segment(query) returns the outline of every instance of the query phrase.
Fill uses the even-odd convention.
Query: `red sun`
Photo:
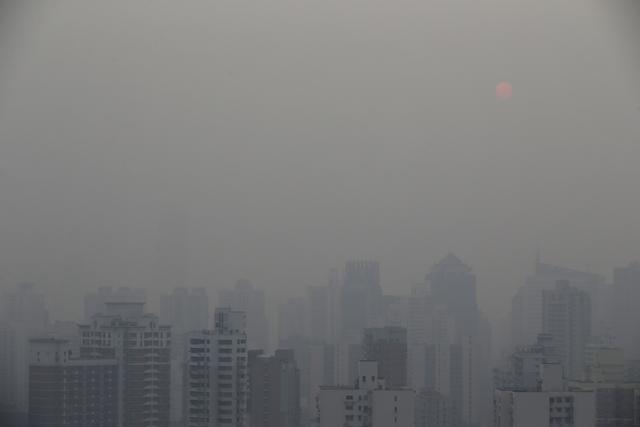
[[[512,86],[509,82],[503,81],[496,86],[496,97],[500,100],[506,101],[507,100],[511,99],[511,98],[513,94],[513,90]]]

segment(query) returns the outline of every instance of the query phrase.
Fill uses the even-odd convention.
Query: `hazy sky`
[[[476,269],[482,307],[496,316],[506,312],[513,292],[531,268],[537,247],[545,260],[610,275],[612,267],[640,258],[640,92],[633,62],[632,21],[614,18],[595,0],[503,0],[341,0],[293,1],[58,0],[34,4],[11,29],[11,49],[3,52],[0,85],[0,267],[3,285],[32,279],[51,292],[55,309],[72,308],[60,318],[80,313],[80,292],[102,285],[155,285],[163,290],[184,276],[191,285],[223,287],[242,277],[281,293],[325,283],[329,270],[352,258],[380,259],[387,292],[407,292],[446,251],[454,251]],[[514,86],[512,100],[496,100],[495,85],[506,80]]]

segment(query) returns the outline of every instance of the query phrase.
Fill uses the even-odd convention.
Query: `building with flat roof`
[[[353,386],[348,387],[332,386],[323,386],[320,390],[317,403],[319,427],[334,427],[339,426],[362,427],[415,427],[415,392],[407,388],[388,388],[385,383],[378,375],[378,361],[360,361],[358,367],[358,376]]]
[[[78,359],[69,341],[52,338],[30,339],[29,376],[29,426],[35,427],[46,426],[60,426],[81,427],[93,425],[108,427],[118,427],[118,362],[114,359]]]
[[[118,426],[138,426],[142,425],[169,426],[170,414],[170,374],[171,330],[170,326],[160,325],[156,315],[144,313],[144,302],[107,302],[105,306],[105,312],[93,316],[90,323],[79,325],[80,341],[80,358],[85,359],[115,359],[118,367],[117,385],[118,411]]]

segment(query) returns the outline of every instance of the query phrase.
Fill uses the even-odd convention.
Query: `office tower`
[[[173,293],[160,295],[160,321],[164,324],[172,325],[171,376],[172,391],[171,396],[171,415],[173,423],[179,423],[183,418],[183,410],[184,396],[182,395],[183,389],[185,351],[186,347],[184,339],[186,332],[207,329],[209,322],[208,314],[209,308],[208,295],[204,288],[182,288],[174,288]]]
[[[375,261],[351,261],[346,264],[341,295],[341,317],[342,339],[351,342],[358,342],[365,327],[372,326],[381,309],[382,299],[382,292],[380,282],[380,264]]]
[[[625,267],[615,268],[614,273],[614,315],[615,335],[617,339],[617,344],[625,350],[625,353],[629,359],[640,359],[640,322],[640,291],[640,262],[634,262]]]
[[[125,303],[108,302],[104,313],[93,316],[89,324],[79,325],[80,339],[80,359],[116,359],[119,371],[118,382],[118,426],[137,426],[142,425],[169,426],[170,414],[170,371],[171,327],[160,325],[157,315],[143,313],[144,303],[137,302]]]
[[[280,346],[289,340],[293,340],[308,337],[306,326],[307,324],[307,301],[303,298],[290,298],[284,303],[279,305],[278,310],[278,342]]]
[[[478,310],[476,294],[476,278],[471,269],[453,254],[449,253],[432,268],[425,279],[430,286],[430,295],[434,304],[444,306],[455,316],[457,327],[460,333],[471,333],[474,329]]]
[[[0,404],[4,410],[0,417],[6,418],[10,416],[18,420],[25,417],[28,409],[28,379],[29,339],[44,336],[49,326],[49,315],[45,305],[44,296],[34,284],[28,283],[21,283],[13,290],[4,294],[3,303],[3,317],[0,323]]]
[[[566,377],[572,379],[580,379],[584,376],[585,362],[584,358],[586,346],[591,336],[591,311],[590,298],[587,293],[570,286],[567,280],[557,282],[555,290],[543,290],[543,304],[542,308],[543,320],[543,331],[553,336],[553,344],[560,361],[564,368]]]
[[[247,405],[247,393],[248,385],[247,370],[248,356],[247,349],[246,316],[244,312],[225,308],[217,308],[214,315],[214,329],[210,330],[196,331],[188,333],[186,342],[187,348],[185,366],[184,394],[185,398],[184,411],[184,425],[191,427],[207,426],[212,427],[244,427]]]
[[[358,375],[354,385],[350,387],[325,386],[321,388],[318,398],[318,417],[319,427],[351,426],[356,427],[415,427],[415,392],[406,388],[395,388],[387,387],[384,380],[378,377],[377,361],[360,361],[358,365]]]
[[[407,332],[405,328],[388,326],[390,327],[372,328],[365,329],[362,342],[362,352],[364,360],[377,361],[380,378],[384,379],[388,386],[393,388],[402,387],[407,385]]]
[[[233,289],[224,289],[220,291],[219,300],[219,307],[228,307],[246,313],[246,331],[248,339],[248,347],[251,349],[260,349],[267,352],[270,348],[269,325],[266,314],[265,301],[265,294],[263,290],[255,288],[253,284],[247,280],[239,280]]]
[[[496,390],[494,398],[495,422],[495,427],[541,427],[546,426],[553,427],[557,426],[570,427],[596,427],[596,406],[595,393],[591,391],[568,391],[564,386],[562,378],[562,367],[558,365],[542,365],[540,374],[541,384],[538,390],[530,391]]]
[[[598,303],[604,286],[604,279],[599,275],[544,263],[537,257],[535,264],[534,273],[526,278],[525,285],[520,288],[512,300],[511,319],[511,342],[513,348],[532,344],[538,335],[543,332],[542,319],[542,295],[544,290],[554,290],[558,281],[569,281],[571,286],[586,292],[590,296],[593,307],[593,314],[592,325],[597,327],[593,329],[596,334],[606,333],[604,329],[607,305]]]
[[[331,342],[330,329],[330,290],[328,286],[309,286],[307,290],[308,323],[309,327],[308,331],[311,339],[318,343],[327,343]]]
[[[300,376],[294,357],[293,351],[278,349],[273,356],[258,355],[251,358],[249,369],[250,381],[250,427],[300,427]]]
[[[118,364],[116,359],[79,359],[69,341],[52,338],[30,339],[29,378],[29,427],[58,426],[81,427],[90,426],[117,427],[118,423]]]
[[[89,323],[94,315],[100,314],[106,312],[106,304],[112,302],[135,303],[143,303],[147,301],[146,291],[141,288],[120,287],[116,289],[110,286],[104,286],[98,288],[96,292],[90,292],[85,294],[84,299],[84,321]]]
[[[432,268],[426,276],[425,284],[414,286],[409,303],[409,332],[411,339],[411,355],[409,365],[411,386],[418,390],[436,391],[448,402],[452,425],[489,425],[491,418],[491,371],[489,367],[491,359],[491,333],[489,324],[477,307],[476,296],[476,278],[471,269],[453,254],[448,254]]]
[[[596,427],[637,427],[640,423],[640,383],[626,383],[584,382],[572,381],[568,383],[568,388],[573,391],[591,392],[595,393],[595,401],[596,423]]]

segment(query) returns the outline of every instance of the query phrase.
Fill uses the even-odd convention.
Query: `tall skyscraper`
[[[544,263],[537,257],[535,264],[534,273],[526,278],[525,285],[520,288],[512,300],[511,319],[511,340],[512,348],[534,344],[538,334],[543,333],[542,318],[542,308],[543,300],[542,295],[545,290],[554,290],[557,282],[561,280],[569,281],[570,285],[589,294],[592,305],[592,330],[599,334],[605,332],[604,327],[606,314],[606,304],[600,301],[605,280],[600,276],[595,274]]]
[[[169,426],[170,414],[170,372],[171,328],[160,324],[157,315],[143,313],[144,303],[118,303],[112,302],[106,304],[106,312],[93,316],[90,324],[79,325],[80,339],[80,358],[85,359],[115,359],[118,367],[118,427],[145,425]]]
[[[362,342],[362,352],[364,360],[374,361],[378,361],[378,369],[380,378],[384,379],[387,386],[394,388],[407,386],[407,332],[405,328],[399,327],[384,327],[382,328],[369,328],[365,329]]]
[[[409,365],[410,383],[417,391],[437,392],[439,397],[445,400],[453,425],[488,425],[491,421],[491,393],[490,346],[491,332],[488,322],[477,307],[476,294],[476,277],[471,269],[453,254],[448,254],[434,266],[426,276],[425,284],[414,286],[409,302],[409,331],[411,351]]]
[[[265,294],[263,290],[255,288],[253,284],[247,280],[239,280],[233,289],[224,289],[220,291],[219,302],[219,307],[229,307],[235,310],[246,313],[246,331],[248,338],[248,347],[251,349],[260,349],[264,351],[268,351],[270,347],[269,325],[266,313],[266,309]]]
[[[477,305],[476,288],[476,278],[470,267],[463,263],[458,257],[451,253],[449,253],[433,267],[425,279],[430,286],[430,295],[434,304],[444,306],[455,316],[458,330],[462,333],[473,331],[478,311]]]
[[[373,326],[376,318],[380,312],[382,301],[382,291],[380,283],[380,264],[375,261],[351,261],[346,264],[344,275],[344,281],[341,294],[341,323],[343,340],[358,342],[365,327]]]
[[[582,379],[585,372],[585,350],[591,334],[591,302],[588,293],[570,286],[568,281],[564,280],[556,283],[556,289],[543,291],[543,331],[553,336],[553,343],[559,359],[565,370],[565,377],[573,379]]]
[[[258,355],[252,358],[249,368],[250,376],[250,427],[300,427],[300,376],[292,350],[277,350],[273,356]]]
[[[616,268],[614,271],[614,317],[615,333],[618,344],[625,350],[626,356],[630,359],[640,359],[640,322],[640,291],[640,262],[634,262],[625,267]]]
[[[184,394],[185,398],[184,417],[184,425],[191,427],[207,426],[212,427],[244,427],[247,407],[248,374],[247,370],[248,356],[247,349],[246,316],[244,312],[225,308],[217,308],[214,315],[214,329],[190,332],[186,341],[187,348],[185,366]]]
[[[160,296],[160,314],[159,318],[162,323],[171,325],[172,329],[171,368],[171,382],[172,386],[171,401],[171,415],[173,423],[179,423],[183,418],[183,409],[184,401],[183,390],[185,350],[186,350],[185,337],[188,332],[207,329],[209,324],[209,304],[207,292],[204,288],[175,288],[171,294],[164,294]]]
[[[69,341],[50,338],[30,340],[29,377],[29,427],[62,426],[77,427],[94,426],[115,427],[119,425],[119,411],[118,364],[116,359],[80,359]]]

